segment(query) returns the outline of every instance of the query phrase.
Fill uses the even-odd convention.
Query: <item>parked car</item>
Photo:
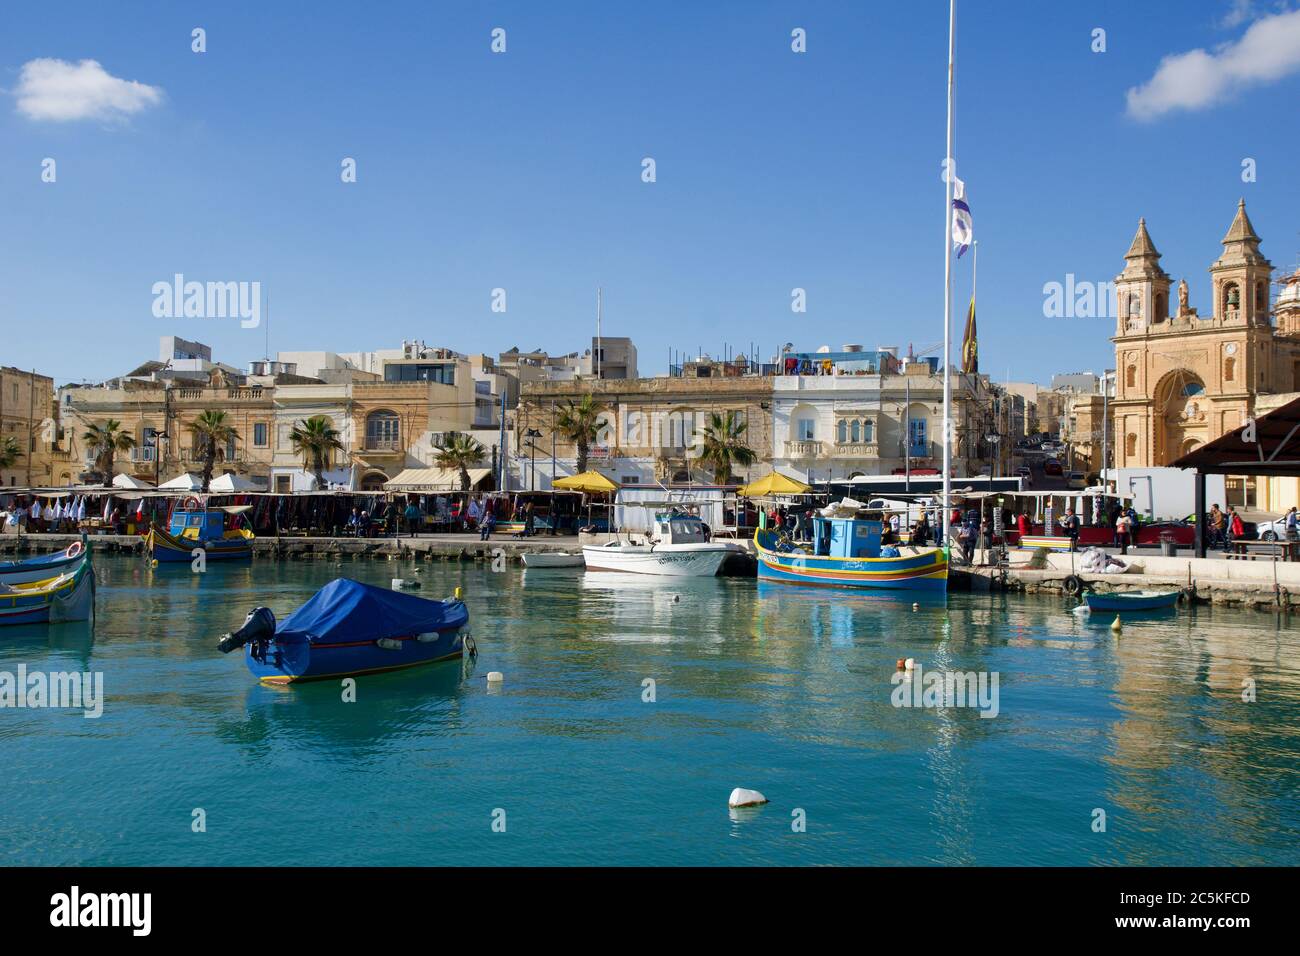
[[[1017,476],[1022,480],[1024,487],[1032,487],[1032,472],[1030,468],[1026,466],[1023,466],[1017,469]]]
[[[1060,462],[1055,459],[1049,458],[1044,462],[1044,474],[1050,476],[1063,476],[1063,468]]]
[[[1286,536],[1285,515],[1275,520],[1258,522],[1256,526],[1257,536],[1260,540],[1271,541],[1283,540]]]
[[[1084,490],[1087,486],[1087,482],[1086,475],[1082,472],[1074,471],[1076,472],[1070,472],[1067,478],[1067,487],[1073,490]]]

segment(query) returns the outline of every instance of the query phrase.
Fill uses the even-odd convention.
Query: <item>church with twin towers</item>
[[[1242,200],[1222,242],[1222,252],[1210,266],[1213,300],[1204,313],[1191,303],[1185,278],[1175,284],[1159,263],[1161,258],[1143,218],[1125,256],[1126,265],[1115,281],[1118,308],[1114,341],[1116,352],[1116,389],[1110,406],[1115,467],[1162,466],[1296,396],[1300,389],[1300,269],[1280,280],[1277,297],[1271,296],[1274,268],[1260,250],[1260,242]],[[1228,493],[1233,503],[1271,507],[1263,488],[1254,488],[1253,479],[1230,479]]]

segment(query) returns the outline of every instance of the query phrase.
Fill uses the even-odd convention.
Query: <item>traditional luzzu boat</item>
[[[881,547],[883,523],[878,520],[859,518],[852,508],[850,516],[825,515],[813,518],[813,541],[811,547],[796,544],[779,532],[769,529],[758,529],[754,539],[758,562],[758,577],[762,580],[799,584],[868,589],[896,589],[946,591],[948,572],[947,550],[941,547]],[[834,512],[836,505],[826,510]]]
[[[173,512],[167,531],[154,524],[146,536],[148,556],[160,562],[190,562],[195,548],[203,548],[207,560],[239,560],[251,558],[254,533],[246,527],[227,529],[226,524],[227,515],[238,517],[248,506],[233,506],[228,509],[208,509],[200,506],[195,499],[188,499]]]
[[[1054,551],[1071,551],[1071,537],[1063,536],[1040,534],[1042,535],[1024,535],[1019,538],[1019,548],[1027,550],[1034,550],[1040,548],[1044,548]]]
[[[89,620],[93,618],[95,591],[95,577],[89,553],[84,552],[74,565],[43,579],[14,584],[0,579],[0,625],[55,623]]]
[[[39,581],[49,580],[75,568],[87,552],[84,534],[83,540],[73,543],[63,550],[46,555],[20,560],[0,562],[0,582],[10,585]]]
[[[277,625],[273,613],[263,606],[251,610],[240,629],[223,637],[217,646],[224,654],[244,646],[246,663],[251,673],[264,683],[281,684],[393,671],[461,657],[467,645],[473,652],[473,642],[468,633],[469,613],[459,597],[433,601],[339,577],[319,590],[314,596]]]

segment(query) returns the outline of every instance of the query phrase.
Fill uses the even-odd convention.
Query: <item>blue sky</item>
[[[158,335],[177,334],[211,343],[219,359],[241,366],[263,354],[263,332],[229,319],[156,319],[151,286],[178,273],[199,281],[260,281],[271,300],[270,349],[388,348],[411,336],[466,352],[582,348],[594,330],[595,288],[604,285],[605,332],[635,337],[643,374],[663,371],[670,348],[711,351],[850,343],[928,347],[942,340],[944,90],[947,2],[556,3],[81,3],[7,4],[0,16],[0,316],[6,341],[0,361],[70,380],[118,375],[156,353]],[[1300,47],[1280,31],[1286,4],[1224,0],[1097,0],[1084,4],[958,0],[956,155],[980,239],[979,296],[982,371],[1023,381],[1113,364],[1111,319],[1044,319],[1044,282],[1113,279],[1142,214],[1171,274],[1189,279],[1192,303],[1208,313],[1208,273],[1241,195],[1276,267],[1294,267],[1300,243],[1294,164],[1299,153]],[[105,76],[155,87],[77,119],[53,119],[23,67],[42,58],[99,62]],[[1205,49],[1207,55],[1181,59],[1132,107],[1126,94],[1151,82],[1164,57]],[[956,312],[969,294],[969,254],[957,264]],[[792,288],[807,289],[807,314],[790,312]],[[342,158],[357,159],[357,183],[340,182]],[[806,28],[808,53],[790,51],[792,28]],[[507,30],[507,53],[489,51],[492,28]],[[207,30],[207,53],[191,52],[192,28]],[[641,182],[642,158],[654,157],[658,182]],[[490,311],[492,289],[506,289],[506,313]],[[56,159],[57,182],[40,181],[44,158]],[[1242,183],[1243,158],[1257,161],[1257,182]],[[1091,52],[1095,27],[1106,29],[1106,52]]]

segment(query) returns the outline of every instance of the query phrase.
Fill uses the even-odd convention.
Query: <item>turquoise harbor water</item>
[[[467,676],[456,663],[360,680],[357,703],[343,703],[337,683],[277,689],[255,685],[238,655],[220,656],[214,642],[258,602],[282,615],[339,573],[380,585],[412,571],[401,562],[287,563],[150,571],[139,560],[100,557],[99,613],[92,636],[85,625],[0,630],[0,670],[94,670],[104,674],[106,703],[99,720],[62,710],[0,709],[5,778],[0,805],[0,861],[9,864],[1300,864],[1300,630],[1272,614],[1204,608],[1128,624],[1116,640],[1104,620],[1076,621],[1057,601],[965,594],[912,611],[911,597],[889,598],[720,578],[677,583],[607,574],[434,564],[420,574],[430,597],[463,585],[481,657]],[[999,673],[999,712],[894,708],[890,679],[898,657],[915,657],[926,668]],[[736,785],[759,789],[772,801],[758,810],[728,812],[726,797]],[[1257,702],[1240,700],[1245,678],[1257,681]],[[1092,832],[1094,807],[1106,810],[1106,833]],[[206,814],[206,832],[192,832],[195,808]],[[656,702],[642,701],[645,679],[655,680]],[[806,833],[791,830],[794,811],[806,814]],[[506,674],[499,690],[484,680],[490,669]],[[497,809],[505,810],[505,833],[491,828]]]

